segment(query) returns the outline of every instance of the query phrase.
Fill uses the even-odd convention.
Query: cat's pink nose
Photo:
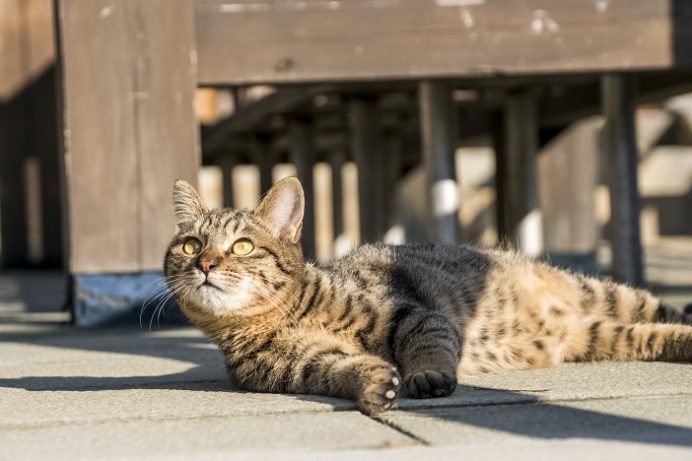
[[[207,274],[216,267],[217,267],[217,265],[214,261],[206,259],[203,259],[199,261],[199,267],[202,272],[206,274]]]

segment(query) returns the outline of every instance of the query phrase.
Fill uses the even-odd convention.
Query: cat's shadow
[[[489,389],[460,385],[451,397],[423,401],[401,400],[395,410],[382,415],[379,420],[393,427],[404,427],[407,419],[422,418],[442,433],[446,431],[463,431],[463,426],[540,439],[559,439],[578,438],[692,447],[692,430],[686,427],[605,413],[588,409],[541,401],[534,395],[526,395],[518,391]],[[0,334],[0,341],[20,343],[52,348],[165,358],[188,363],[190,367],[179,373],[145,376],[121,376],[107,377],[85,376],[27,376],[12,378],[0,377],[0,388],[16,388],[34,392],[58,391],[91,392],[134,389],[158,389],[242,393],[226,379],[222,356],[204,338],[174,331],[158,335],[130,331],[113,335],[110,329],[102,335],[72,330],[62,334]],[[345,400],[309,395],[295,395],[296,400],[322,403],[336,411],[354,411],[356,405]]]

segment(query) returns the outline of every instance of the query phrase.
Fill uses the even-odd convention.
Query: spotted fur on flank
[[[182,181],[176,182],[174,198],[178,230],[165,256],[165,275],[185,315],[222,349],[231,379],[240,387],[251,391],[322,394],[355,400],[362,412],[372,415],[388,409],[400,393],[415,399],[449,395],[456,387],[458,375],[546,367],[565,362],[605,360],[658,360],[691,362],[692,356],[692,315],[667,308],[649,292],[606,281],[569,273],[504,251],[432,244],[399,246],[364,245],[345,257],[323,266],[304,261],[299,243],[304,203],[302,187],[294,177],[279,181],[255,210],[207,209],[194,188]],[[234,254],[232,245],[240,239],[250,240],[254,249],[244,256]],[[188,255],[183,248],[188,238],[200,240],[199,253]]]

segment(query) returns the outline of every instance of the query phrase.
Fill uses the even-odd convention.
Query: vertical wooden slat
[[[194,18],[193,5],[187,0],[130,0],[131,18],[133,29],[130,33],[136,40],[136,61],[134,71],[136,92],[130,96],[134,99],[134,118],[137,141],[139,193],[139,226],[137,230],[140,270],[160,270],[162,257],[169,243],[174,224],[171,202],[171,194],[174,181],[181,178],[196,183],[201,158],[198,141],[198,127],[194,111],[194,92],[196,85]]]
[[[633,76],[623,75],[604,75],[601,80],[602,101],[603,111],[606,121],[604,128],[604,145],[606,160],[606,176],[611,196],[611,220],[614,237],[612,243],[613,262],[612,267],[613,275],[617,280],[638,286],[643,285],[643,274],[642,253],[639,224],[639,197],[637,179],[638,156],[635,130],[633,101],[636,94],[636,83]]]
[[[222,175],[222,183],[223,207],[228,208],[234,208],[233,178],[232,174],[235,161],[231,156],[225,156],[217,160],[216,164],[220,167]]]
[[[189,2],[155,0],[114,2],[103,0],[58,0],[60,50],[62,59],[62,74],[65,172],[69,230],[70,268],[72,272],[115,272],[159,269],[162,255],[173,228],[171,193],[173,181],[180,177],[195,182],[199,156],[193,110],[194,67],[193,14]]]
[[[510,96],[506,103],[504,115],[504,148],[502,161],[504,168],[504,221],[514,241],[525,254],[536,256],[543,250],[542,227],[538,202],[536,160],[538,127],[535,100],[531,92],[520,92]]]
[[[427,177],[429,200],[433,216],[436,240],[446,243],[457,243],[460,233],[458,214],[459,208],[459,192],[455,168],[455,149],[457,136],[454,129],[453,116],[453,103],[451,97],[451,86],[445,81],[424,81],[419,84],[419,92],[421,116],[422,145]]]
[[[496,192],[495,211],[496,225],[498,237],[501,242],[511,239],[510,231],[506,222],[506,210],[507,206],[505,202],[506,192],[506,180],[507,174],[505,160],[506,152],[505,152],[504,111],[497,110],[488,115],[487,122],[494,152],[495,160],[495,188]]]
[[[344,151],[339,148],[329,153],[328,158],[330,164],[331,170],[332,202],[332,209],[333,231],[334,238],[338,238],[344,231],[344,211],[343,190],[342,171],[346,156]]]
[[[295,164],[298,177],[302,183],[305,195],[305,212],[302,233],[302,242],[304,253],[307,258],[312,259],[316,256],[315,229],[314,182],[313,170],[315,162],[315,150],[312,127],[305,121],[299,120],[295,120],[291,122],[291,134],[292,138],[291,155],[291,162]]]
[[[374,103],[370,100],[358,98],[350,102],[350,109],[353,121],[352,132],[352,149],[358,173],[358,188],[361,243],[375,242],[379,238],[378,231],[377,202],[379,193],[378,186],[380,179],[376,173],[375,160],[378,153],[378,129]]]
[[[260,176],[260,195],[265,193],[273,186],[273,178],[274,156],[271,147],[271,143],[267,140],[261,139],[255,144],[256,152],[256,156],[255,160],[259,168]]]

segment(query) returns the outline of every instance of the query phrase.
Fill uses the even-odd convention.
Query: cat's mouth
[[[219,291],[223,291],[221,288],[211,282],[210,280],[206,279],[205,280],[205,281],[197,287],[200,289],[204,287],[207,287],[212,288]]]

